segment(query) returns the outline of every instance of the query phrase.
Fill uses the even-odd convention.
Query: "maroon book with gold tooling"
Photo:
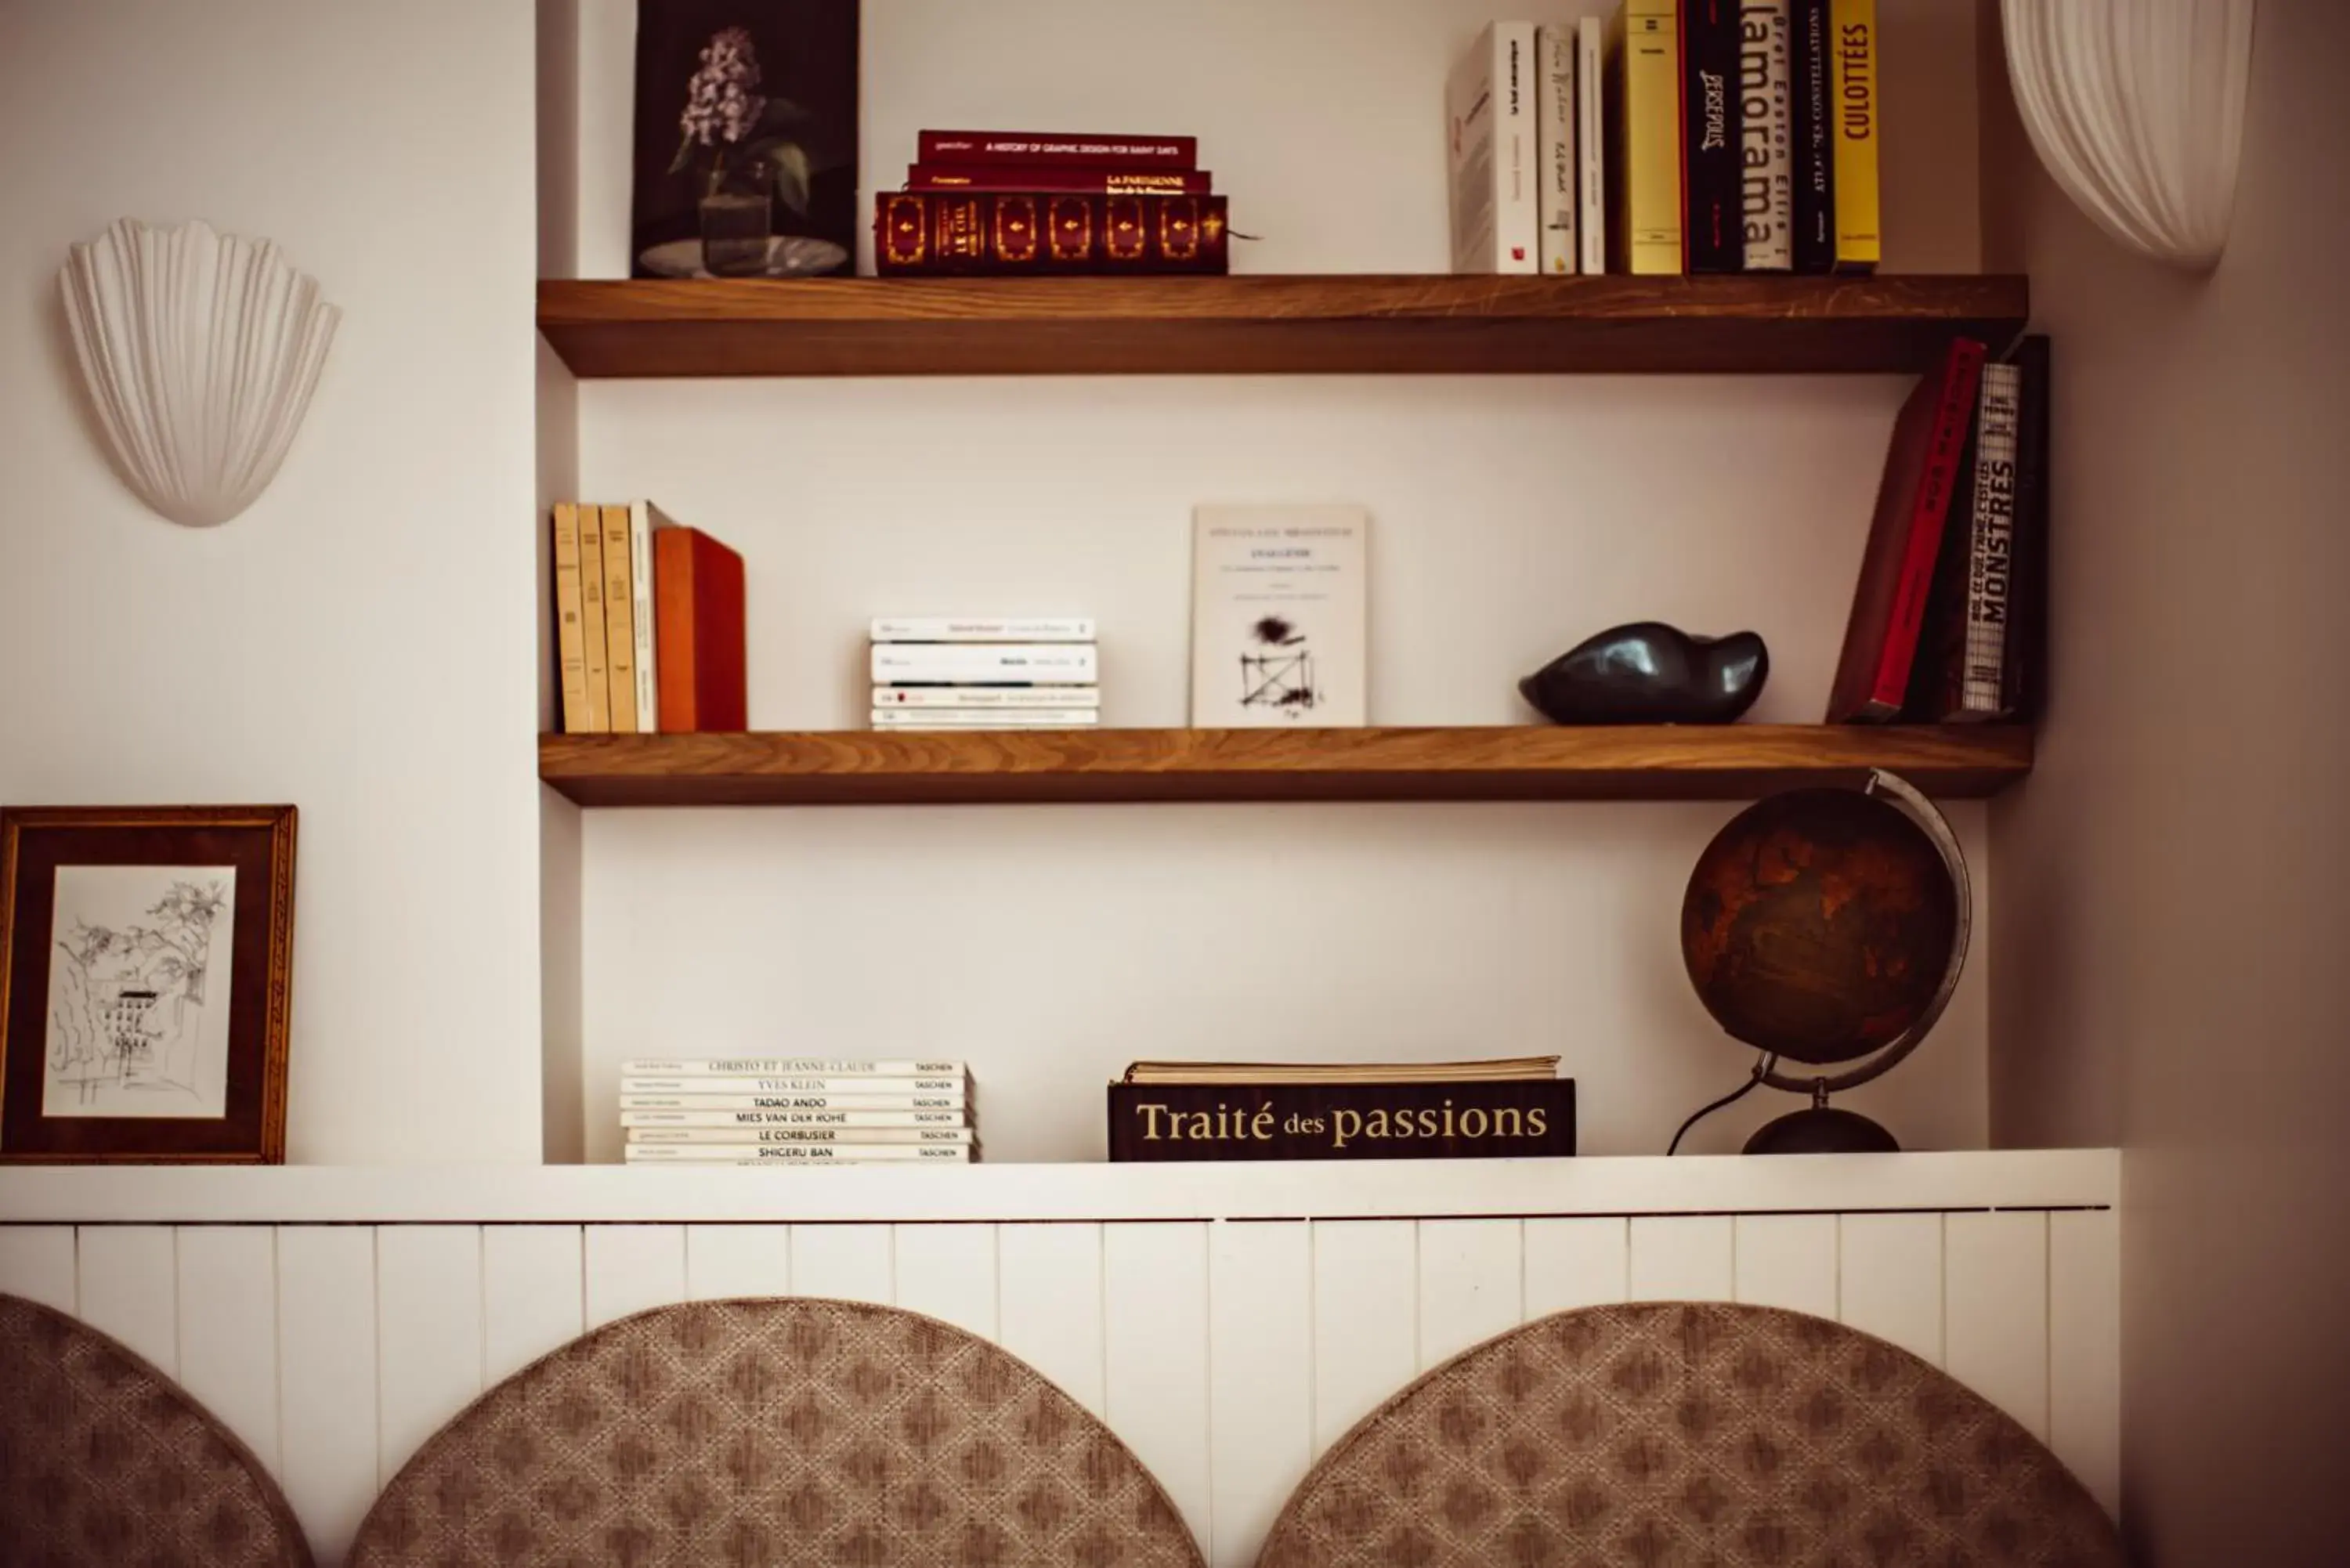
[[[876,198],[876,262],[880,275],[1223,274],[1230,266],[1226,199],[1221,196],[920,192],[883,192]]]

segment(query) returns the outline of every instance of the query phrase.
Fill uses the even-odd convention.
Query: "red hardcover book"
[[[1163,170],[1187,170],[1196,167],[1197,141],[1195,137],[925,130],[918,135],[918,159],[920,163],[1042,164],[1087,168],[1143,167]]]
[[[654,533],[655,616],[660,725],[660,732],[738,732],[747,729],[743,564],[740,555],[697,529],[673,526]]]
[[[905,188],[910,191],[970,191],[992,192],[1062,192],[1111,194],[1164,194],[1207,195],[1212,191],[1212,176],[1209,171],[1191,170],[1154,170],[1145,167],[1084,168],[1045,164],[917,164],[910,166]]]
[[[1222,274],[1229,269],[1225,197],[907,192],[883,194],[876,198],[876,262],[880,275]]]
[[[1960,337],[1951,344],[1938,369],[1919,380],[1896,421],[1826,716],[1827,722],[1887,722],[1898,717],[1905,701],[1949,510],[1970,424],[1985,347],[1978,341]]]

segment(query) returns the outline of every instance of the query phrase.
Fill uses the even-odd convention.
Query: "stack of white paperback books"
[[[623,1062],[620,1103],[628,1163],[733,1165],[794,1163],[974,1162],[980,1158],[972,1080],[966,1064],[958,1061],[735,1058],[710,1060],[634,1059]]]
[[[1099,694],[1095,622],[1087,618],[879,618],[871,624],[872,727],[877,730],[1066,729],[1093,727],[1098,720]]]

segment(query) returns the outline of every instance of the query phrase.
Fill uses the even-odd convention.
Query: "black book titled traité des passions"
[[[1312,1159],[1461,1158],[1573,1155],[1575,1151],[1573,1079],[1382,1084],[1165,1085],[1114,1083],[1108,1089],[1110,1159],[1117,1162]]]

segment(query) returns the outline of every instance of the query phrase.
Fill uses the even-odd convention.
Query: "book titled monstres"
[[[1573,1079],[1393,1083],[1317,1083],[1235,1085],[1114,1083],[1108,1086],[1109,1158],[1115,1162],[1504,1158],[1575,1154],[1575,1087]]]

